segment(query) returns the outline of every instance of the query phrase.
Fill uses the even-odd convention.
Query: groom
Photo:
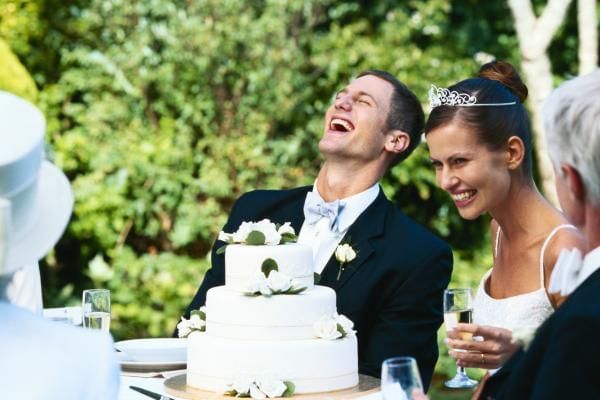
[[[424,122],[423,112],[415,94],[388,72],[371,70],[362,73],[338,93],[326,113],[324,132],[318,146],[325,159],[314,185],[288,190],[259,190],[246,193],[235,203],[223,231],[235,232],[243,221],[256,221],[266,218],[281,224],[289,221],[299,235],[299,242],[309,245],[313,250],[316,272],[321,274],[320,284],[336,290],[338,312],[353,320],[357,331],[360,373],[379,377],[382,360],[395,356],[412,356],[417,359],[424,385],[428,386],[438,354],[436,333],[442,321],[442,294],[449,282],[452,266],[452,255],[448,246],[428,231],[405,215],[387,199],[378,184],[388,169],[405,159],[418,145]],[[212,266],[185,314],[204,305],[207,289],[224,284],[224,256],[215,253],[225,243],[217,241],[212,249]],[[342,268],[334,253],[337,246],[346,242],[356,251],[357,257]]]

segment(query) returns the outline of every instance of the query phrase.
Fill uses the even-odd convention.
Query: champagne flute
[[[444,291],[444,321],[447,332],[453,330],[458,323],[472,323],[473,302],[471,288],[459,288],[457,289],[449,289]],[[445,386],[449,388],[472,388],[477,385],[477,381],[469,378],[466,373],[464,367],[457,367],[456,375],[451,379],[445,382]],[[471,340],[473,334],[466,332],[459,332],[459,337],[463,340]]]
[[[83,308],[83,326],[87,328],[98,329],[108,332],[110,325],[110,291],[106,289],[89,289],[83,291],[82,310]]]
[[[423,392],[423,387],[415,358],[409,357],[393,357],[385,360],[382,365],[381,381],[382,397],[383,400],[411,400],[413,390],[418,389]]]

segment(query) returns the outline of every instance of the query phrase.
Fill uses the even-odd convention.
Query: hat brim
[[[55,245],[62,235],[69,221],[73,206],[73,194],[68,180],[61,170],[49,162],[44,160],[41,165],[38,177],[38,187],[34,204],[34,209],[29,212],[35,213],[36,218],[31,226],[17,243],[11,242],[7,256],[6,265],[11,269],[15,269],[27,264],[36,262],[45,256]]]

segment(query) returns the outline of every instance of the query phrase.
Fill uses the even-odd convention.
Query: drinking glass
[[[447,332],[453,330],[458,323],[472,323],[473,302],[471,288],[445,289],[444,296],[444,321]],[[477,386],[477,381],[469,378],[466,373],[464,367],[457,367],[456,375],[450,380],[445,382],[445,386],[451,388],[471,388]],[[472,334],[467,332],[460,332],[459,335],[462,340],[471,340]]]
[[[108,332],[110,325],[110,291],[106,289],[89,289],[83,291],[82,310],[83,308],[83,326],[86,328],[99,329]]]
[[[419,389],[423,392],[423,387],[415,358],[409,357],[393,357],[385,360],[382,365],[381,380],[382,400],[409,400],[413,398],[412,393],[414,389]]]

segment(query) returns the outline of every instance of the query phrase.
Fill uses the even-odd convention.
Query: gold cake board
[[[320,393],[308,394],[294,394],[290,399],[307,400],[325,400],[352,399],[378,392],[380,385],[380,380],[371,376],[363,375],[359,375],[359,384],[352,388],[344,390]],[[210,392],[190,387],[186,385],[186,374],[183,373],[164,380],[165,389],[168,394],[185,399],[194,400],[231,400],[236,397],[226,396],[221,393]]]

